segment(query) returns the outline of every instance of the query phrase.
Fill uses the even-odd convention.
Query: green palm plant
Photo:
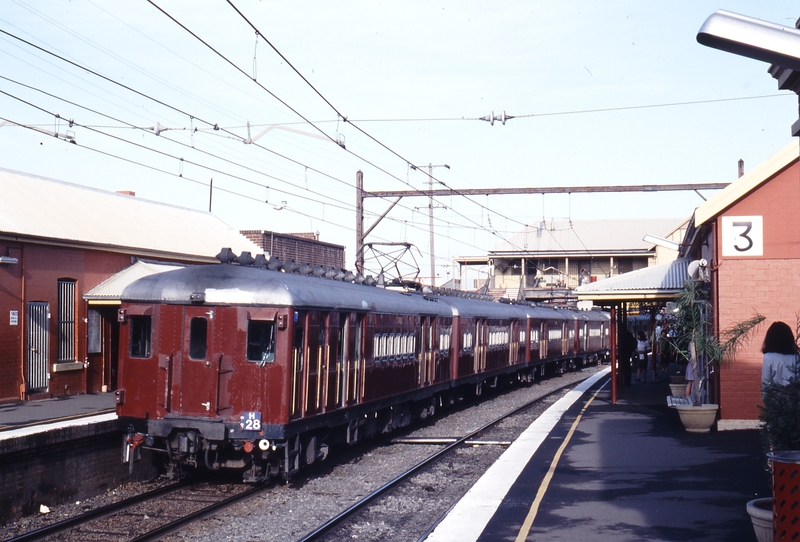
[[[675,302],[676,319],[674,324],[675,334],[667,338],[667,342],[687,363],[691,363],[696,379],[705,372],[706,366],[716,364],[727,359],[732,361],[736,351],[748,338],[751,331],[766,319],[758,313],[753,317],[735,324],[721,333],[720,337],[714,336],[709,316],[710,311],[709,290],[707,283],[687,279],[682,290]],[[693,404],[700,404],[702,390],[695,386],[692,393]]]

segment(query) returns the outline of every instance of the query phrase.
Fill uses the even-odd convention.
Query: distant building
[[[215,256],[222,247],[230,247],[238,254],[243,251],[258,252],[259,248],[210,213],[144,200],[131,195],[109,192],[7,170],[0,169],[0,333],[0,402],[111,390],[115,386],[117,317],[115,302],[106,298],[84,299],[85,294],[116,273],[143,259],[186,264],[215,262]]]
[[[324,267],[345,268],[345,251],[344,246],[321,242],[318,239],[318,234],[310,233],[278,233],[270,231],[256,230],[244,230],[239,232],[261,248],[261,252],[270,256],[274,256],[282,261],[292,260],[299,265],[307,263],[312,266],[320,265]]]
[[[461,284],[468,289],[484,288],[497,297],[543,301],[563,300],[572,296],[572,291],[580,285],[594,282],[675,259],[677,252],[643,241],[645,235],[649,234],[679,243],[684,235],[687,219],[665,219],[547,220],[528,227],[492,249],[485,257],[455,258],[456,263],[461,264]],[[466,276],[469,268],[482,270],[483,274],[470,284]]]

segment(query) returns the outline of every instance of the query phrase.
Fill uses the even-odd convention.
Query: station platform
[[[20,451],[47,443],[60,442],[108,431],[117,431],[114,393],[98,393],[66,396],[51,399],[0,404],[0,456],[6,453]]]
[[[705,434],[686,433],[676,411],[665,404],[670,393],[668,383],[635,383],[618,393],[617,405],[611,405],[609,369],[595,374],[552,406],[517,439],[428,536],[426,542],[509,541],[718,541],[755,542],[756,538],[746,508],[746,501],[771,495],[770,477],[758,430],[715,431]]]

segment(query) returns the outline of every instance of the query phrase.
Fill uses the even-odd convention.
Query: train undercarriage
[[[302,467],[325,460],[333,446],[354,444],[366,438],[391,432],[417,421],[429,420],[443,409],[469,397],[478,397],[494,389],[516,384],[528,384],[545,377],[559,374],[601,361],[598,356],[559,360],[485,378],[477,377],[472,381],[429,397],[417,398],[381,408],[366,405],[315,417],[315,426],[310,427],[305,419],[296,431],[292,425],[275,427],[270,431],[234,437],[238,425],[204,420],[179,419],[148,420],[145,427],[140,420],[128,426],[123,441],[123,462],[128,463],[131,473],[143,450],[148,450],[164,461],[164,477],[179,478],[193,471],[239,470],[245,483],[258,483],[277,478],[287,480]]]

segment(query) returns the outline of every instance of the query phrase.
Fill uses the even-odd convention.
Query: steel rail
[[[62,532],[95,519],[107,516],[148,500],[190,485],[189,481],[182,481],[164,487],[97,508],[84,513],[20,535],[10,539],[6,542],[26,542],[40,540],[57,533]]]
[[[577,385],[577,381],[562,386],[544,395],[530,401],[514,409],[487,423],[479,428],[456,440],[383,485],[373,491],[323,524],[301,538],[296,542],[311,542],[326,534],[356,512],[363,508],[372,501],[401,482],[409,478],[414,474],[483,431],[528,408],[548,397],[569,387]]]
[[[192,513],[171,522],[137,537],[133,538],[131,542],[143,542],[157,540],[166,535],[181,529],[185,526],[227,507],[249,498],[268,489],[271,486],[265,485],[258,485]]]

